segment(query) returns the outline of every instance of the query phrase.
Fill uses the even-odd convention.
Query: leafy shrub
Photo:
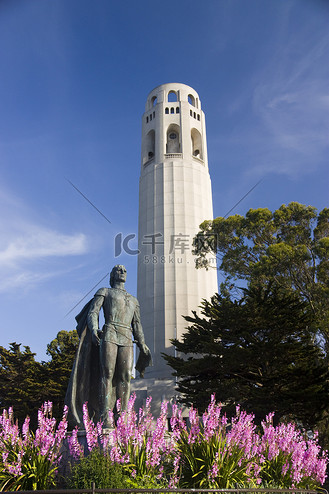
[[[10,407],[8,413],[5,409],[0,417],[0,491],[17,490],[34,490],[47,489],[55,484],[55,478],[61,457],[60,451],[62,443],[66,433],[67,425],[66,417],[68,409],[64,410],[63,418],[56,431],[56,421],[52,416],[52,406],[51,402],[45,402],[38,413],[38,426],[34,434],[29,428],[29,417],[26,418],[22,427],[22,433],[20,433],[17,422],[14,421],[13,411]]]
[[[302,434],[293,423],[283,424],[274,427],[272,421],[274,413],[268,415],[266,421],[262,423],[262,431],[256,431],[253,415],[242,411],[237,407],[236,416],[229,422],[226,416],[221,414],[221,405],[216,403],[213,396],[208,408],[200,420],[196,410],[192,408],[189,414],[191,427],[188,432],[180,422],[177,426],[175,415],[172,420],[172,426],[177,439],[176,446],[176,452],[179,456],[179,465],[177,472],[179,485],[183,487],[234,488],[236,484],[246,487],[255,487],[262,485],[284,488],[315,488],[324,483],[326,477],[327,453],[322,451],[318,444],[316,435],[312,440],[305,440]]]
[[[67,488],[77,489],[84,488],[90,488],[92,482],[95,482],[96,488],[126,488],[127,486],[125,473],[121,464],[113,463],[108,454],[105,454],[97,449],[95,449],[87,456],[82,458],[76,463],[71,466],[71,471],[66,480],[66,484]]]

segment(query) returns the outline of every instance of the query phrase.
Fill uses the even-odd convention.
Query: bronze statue
[[[130,383],[133,361],[133,336],[141,353],[135,367],[143,378],[146,366],[152,365],[151,353],[145,343],[140,318],[139,305],[137,299],[128,293],[124,287],[126,279],[126,268],[121,265],[116,265],[112,270],[110,277],[111,288],[102,288],[97,291],[93,299],[87,304],[76,318],[80,341],[65,400],[69,408],[69,425],[83,427],[82,405],[87,401],[89,414],[95,421],[102,420],[104,429],[109,427],[108,412],[112,409],[117,414],[115,404],[120,399],[122,409],[126,409],[130,393]],[[105,323],[101,331],[99,327],[99,312],[103,309]]]

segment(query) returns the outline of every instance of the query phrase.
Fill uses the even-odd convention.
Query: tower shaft
[[[211,184],[208,167],[205,120],[198,94],[188,85],[171,83],[159,86],[150,93],[147,99],[142,128],[142,147],[139,206],[139,233],[138,280],[137,295],[141,309],[141,317],[146,341],[152,352],[154,366],[147,371],[146,376],[158,379],[171,379],[171,370],[162,358],[161,353],[174,354],[174,348],[170,340],[177,337],[179,339],[185,331],[186,323],[182,316],[190,315],[192,310],[197,310],[203,298],[209,299],[217,290],[217,274],[215,262],[209,271],[195,268],[195,258],[192,253],[192,241],[199,229],[200,222],[213,219]]]

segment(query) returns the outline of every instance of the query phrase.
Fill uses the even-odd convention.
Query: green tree
[[[202,410],[209,401],[211,394],[215,393],[217,399],[224,404],[226,411],[231,413],[238,403],[247,411],[255,413],[256,419],[261,420],[271,411],[275,411],[277,421],[283,417],[299,420],[306,426],[313,427],[321,418],[327,407],[328,391],[328,369],[323,352],[314,335],[314,316],[306,303],[293,294],[282,294],[277,290],[257,288],[245,291],[244,297],[238,301],[226,296],[216,294],[210,301],[203,301],[201,317],[194,312],[192,317],[184,317],[190,324],[181,341],[172,340],[178,352],[178,356],[164,356],[169,365],[173,368],[178,379],[178,389],[183,395],[182,401],[188,405],[192,404]]]
[[[37,423],[37,412],[44,401],[53,401],[53,415],[58,419],[62,416],[65,395],[79,339],[76,331],[60,331],[47,347],[47,354],[52,358],[47,362],[37,362],[29,347],[25,346],[22,352],[20,344],[10,342],[9,349],[0,346],[0,409],[14,407],[15,416],[21,424],[26,415],[30,416],[32,429]]]
[[[317,323],[329,347],[329,209],[325,208],[318,215],[316,208],[292,202],[272,212],[268,209],[250,209],[245,216],[235,215],[227,218],[219,217],[211,221],[206,221],[200,225],[201,230],[194,240],[194,244],[198,267],[208,267],[208,259],[210,251],[218,256],[219,268],[226,277],[221,289],[232,288],[236,283],[247,282],[249,287],[262,286],[276,286],[287,293],[297,293],[307,302],[317,318]]]
[[[14,342],[9,345],[8,350],[0,345],[0,406],[7,409],[11,406],[14,408],[15,416],[21,423],[27,415],[31,416],[35,416],[40,405],[47,397],[44,385],[46,377],[44,366],[35,360],[35,353],[32,353],[29,347],[25,346],[22,352],[21,345]]]
[[[76,331],[66,331],[62,330],[57,335],[55,339],[48,344],[46,353],[51,357],[50,361],[43,363],[47,376],[48,400],[53,402],[53,414],[59,418],[63,412],[64,400],[75,356],[79,341],[78,335]]]

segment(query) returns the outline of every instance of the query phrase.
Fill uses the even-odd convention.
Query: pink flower
[[[71,436],[67,438],[68,442],[70,455],[76,460],[82,457],[84,452],[83,446],[79,443],[78,436],[78,429],[76,426],[76,428],[72,430]]]
[[[208,477],[212,480],[215,480],[218,475],[219,471],[218,463],[219,453],[217,452],[215,456],[215,460],[213,464],[211,469],[210,469],[208,473]]]
[[[89,416],[87,404],[86,402],[83,406],[83,420],[85,428],[86,434],[86,438],[87,442],[88,450],[91,451],[97,446],[98,446],[98,435],[97,428],[89,417]]]

